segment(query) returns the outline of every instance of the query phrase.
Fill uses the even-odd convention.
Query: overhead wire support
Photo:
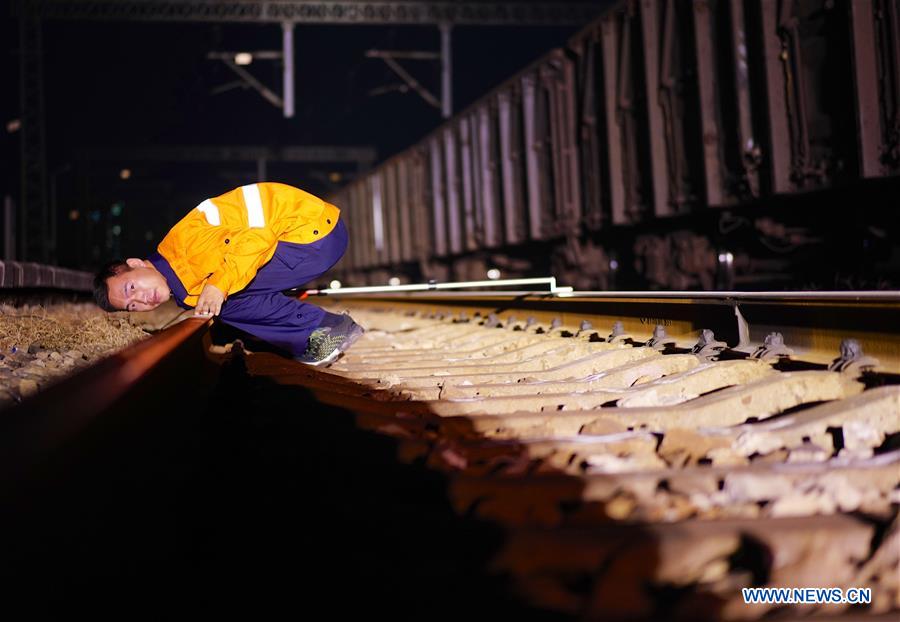
[[[420,95],[425,101],[436,108],[441,109],[441,102],[427,89],[423,86],[405,69],[395,60],[396,57],[415,58],[418,60],[425,59],[429,60],[440,55],[434,53],[413,51],[396,53],[387,51],[370,50],[365,53],[366,57],[382,59],[410,88]]]
[[[451,42],[451,24],[442,22],[439,26],[441,39],[439,52],[414,50],[404,51],[370,50],[366,52],[366,57],[382,59],[405,83],[407,87],[419,94],[427,103],[440,110],[444,119],[449,118],[452,114],[452,65]],[[436,96],[414,79],[410,73],[398,63],[396,59],[423,60],[439,60],[441,64],[441,89],[440,100]],[[387,88],[380,91],[386,92]]]
[[[265,50],[252,53],[248,52],[211,52],[207,54],[207,58],[221,61],[242,79],[238,83],[233,82],[222,85],[213,89],[212,94],[218,94],[239,86],[248,86],[254,88],[268,101],[282,110],[285,118],[293,118],[295,109],[294,100],[294,87],[295,83],[294,68],[294,22],[282,22],[282,51]],[[283,97],[278,95],[241,66],[253,62],[253,60],[283,60]],[[245,59],[242,63],[241,56]]]
[[[250,73],[235,63],[231,59],[222,61],[235,73],[240,77],[248,84],[256,90],[268,101],[278,108],[284,108],[284,100],[264,85]]]
[[[208,59],[221,61],[240,78],[241,83],[254,89],[258,92],[268,101],[278,108],[283,109],[285,117],[293,117],[293,64],[290,62],[290,75],[288,75],[288,63],[286,58],[285,65],[285,93],[290,95],[290,107],[286,106],[285,102],[287,98],[283,99],[235,61],[241,53],[217,52],[211,52],[206,55]],[[285,57],[283,53],[275,51],[263,51],[250,54],[251,58],[270,60],[275,60]],[[221,93],[237,85],[229,83],[213,90],[214,93]]]
[[[247,54],[254,60],[279,60],[283,58],[283,53],[278,50],[257,50],[252,52],[236,51],[232,51],[210,52],[206,55],[208,59],[223,60],[234,59],[242,54]]]
[[[277,23],[351,25],[435,25],[446,23],[454,25],[551,26],[581,26],[600,13],[604,5],[595,1],[567,2],[489,2],[457,1],[427,2],[422,0],[386,1],[330,0],[326,1],[292,0],[46,0],[35,1],[21,0],[17,4],[30,3],[40,18],[95,20],[134,20],[145,21]]]
[[[374,49],[366,51],[366,57],[375,58],[389,58],[398,59],[421,60],[437,60],[441,58],[441,54],[436,52],[413,50],[406,51],[402,50],[381,50]]]

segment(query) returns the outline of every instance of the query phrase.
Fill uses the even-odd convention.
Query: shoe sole
[[[304,364],[312,366],[321,366],[329,364],[335,361],[343,352],[341,351],[339,347],[334,349],[328,356],[319,361],[314,362],[298,361]]]

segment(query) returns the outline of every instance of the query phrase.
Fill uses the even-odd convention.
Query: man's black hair
[[[98,306],[104,310],[109,312],[121,310],[112,306],[109,300],[107,279],[132,269],[125,260],[118,259],[109,262],[102,266],[98,271],[95,276],[93,284],[93,292],[95,301]]]

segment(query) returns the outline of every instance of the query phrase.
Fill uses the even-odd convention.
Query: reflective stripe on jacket
[[[330,233],[338,221],[340,209],[302,190],[284,184],[265,182],[240,187],[219,196],[202,202],[173,227],[158,246],[158,251],[169,263],[188,293],[184,301],[188,305],[195,306],[202,287],[208,282],[228,295],[239,292],[253,279],[257,271],[271,259],[279,241],[307,244],[320,239]]]

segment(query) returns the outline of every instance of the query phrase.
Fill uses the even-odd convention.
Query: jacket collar
[[[153,265],[164,277],[172,292],[176,303],[182,308],[189,309],[190,307],[186,305],[184,301],[188,294],[184,286],[172,268],[167,259],[157,252],[154,252],[147,258]]]

